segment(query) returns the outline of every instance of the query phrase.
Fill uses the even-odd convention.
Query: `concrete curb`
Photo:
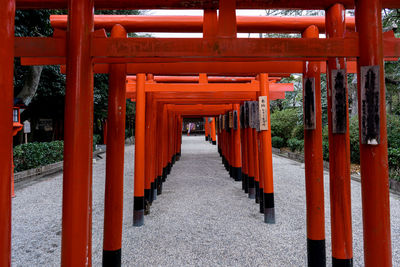
[[[281,152],[281,150],[277,148],[272,148],[272,150],[273,154],[293,160],[299,162],[304,163],[304,155],[299,153],[289,152]],[[389,184],[390,192],[392,193],[400,196],[400,182],[390,179],[389,180]],[[351,179],[358,182],[361,182],[361,176],[359,175],[351,174]],[[324,164],[324,169],[325,171],[329,171],[329,162],[325,161],[324,160],[323,166]]]
[[[34,180],[54,174],[59,172],[63,170],[63,161],[62,161],[36,168],[16,173],[14,173],[14,183],[17,184],[24,183],[29,181]],[[105,147],[101,147],[101,148],[93,152],[93,158],[94,158],[99,155],[105,153]]]

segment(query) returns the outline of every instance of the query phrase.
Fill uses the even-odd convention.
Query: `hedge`
[[[45,142],[39,143],[37,142],[19,145],[15,147],[13,151],[14,161],[15,167],[14,172],[17,172],[35,168],[46,165],[61,161],[63,160],[63,155],[64,145],[63,141],[55,141],[51,142]]]
[[[297,109],[285,109],[280,111],[276,111],[272,113],[270,118],[271,122],[271,135],[274,136],[282,138],[285,142],[292,137],[292,133],[294,126],[296,126],[298,122],[298,120]]]
[[[272,147],[277,148],[281,148],[285,146],[285,142],[283,138],[277,136],[273,136],[271,139]]]
[[[303,151],[304,147],[304,140],[300,140],[295,138],[292,138],[288,140],[287,144],[290,149],[292,152],[299,151],[299,152]]]

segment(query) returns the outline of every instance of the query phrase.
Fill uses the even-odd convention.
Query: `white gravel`
[[[234,182],[225,171],[217,152],[217,148],[204,141],[204,136],[192,137],[184,136],[181,161],[177,162],[163,187],[163,193],[152,205],[151,214],[145,217],[144,227],[132,227],[134,146],[126,146],[125,163],[124,219],[122,254],[123,266],[306,266],[306,240],[304,170],[300,163],[274,156],[275,201],[277,223],[273,225],[263,223],[263,215],[258,212],[259,207],[242,192],[240,182]],[[56,266],[60,265],[62,175],[58,174],[43,181],[18,188],[13,203],[13,247],[12,266]],[[93,266],[101,266],[102,250],[103,215],[105,160],[101,159],[94,164],[93,193]],[[363,251],[360,183],[352,181],[352,194],[354,266],[363,266]],[[400,198],[391,194],[391,212],[393,255],[393,266],[400,266]],[[329,211],[328,173],[325,174],[327,263],[331,266]]]

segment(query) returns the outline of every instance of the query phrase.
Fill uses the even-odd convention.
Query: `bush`
[[[359,142],[359,128],[358,119],[355,115],[355,117],[351,118],[349,122],[350,126],[349,125],[350,139],[350,152],[351,162],[354,163],[359,164],[360,162]]]
[[[389,115],[388,113],[387,118],[387,133],[388,147],[391,148],[400,148],[400,116],[396,115]]]
[[[285,141],[291,138],[291,135],[294,125],[297,125],[298,121],[297,110],[295,109],[283,109],[285,110],[277,111],[271,114],[271,132],[272,136],[276,136],[281,138]]]
[[[396,168],[400,168],[400,148],[388,148],[388,158],[389,168],[393,168],[392,169]]]
[[[299,140],[304,140],[304,124],[298,124],[300,125],[296,125],[293,129],[291,133],[291,137]]]
[[[285,146],[285,142],[283,138],[277,136],[273,136],[271,140],[272,144],[273,147],[277,148],[281,148]]]
[[[304,140],[299,140],[295,138],[292,138],[288,140],[287,145],[290,149],[292,152],[299,151],[299,152],[303,151],[304,147]]]
[[[96,145],[100,143],[102,137],[100,137],[102,136],[98,134],[94,134],[93,137],[93,152],[96,148]]]
[[[328,161],[329,161],[329,143],[328,141],[324,141],[322,142],[323,150],[323,160]]]
[[[31,169],[50,164],[64,160],[63,159],[63,154],[64,146],[63,141],[55,141],[53,142],[36,143],[31,143],[19,145],[15,147],[13,152],[14,156],[14,161],[15,167],[14,172],[17,172],[25,170]]]

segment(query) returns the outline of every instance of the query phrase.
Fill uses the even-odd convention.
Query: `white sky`
[[[203,16],[203,10],[150,10],[145,14],[159,16],[163,15],[196,16]],[[153,37],[170,38],[202,38],[202,33],[150,33]],[[266,12],[264,9],[260,10],[250,10],[243,9],[235,11],[238,16],[265,16]],[[238,36],[240,38],[248,38],[249,35],[246,33],[239,33]],[[250,35],[254,38],[260,36],[257,32]]]

